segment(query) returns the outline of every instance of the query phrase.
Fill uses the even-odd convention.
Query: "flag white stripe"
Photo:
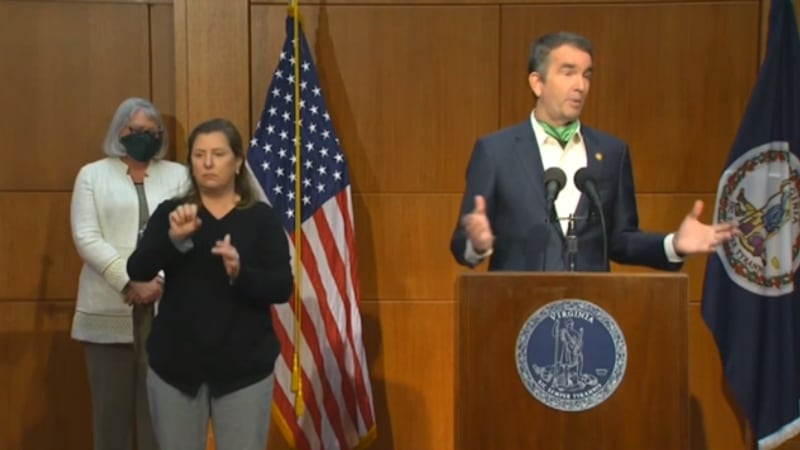
[[[370,386],[369,369],[365,351],[363,346],[362,325],[358,300],[356,296],[353,277],[357,277],[358,273],[352,274],[350,260],[350,251],[356,251],[348,248],[346,255],[347,266],[348,270],[346,278],[347,282],[348,296],[352,301],[352,305],[350,317],[352,332],[352,339],[356,347],[355,352],[357,356],[361,370],[361,380],[366,391],[370,408],[369,415],[375,420],[373,405],[373,395]],[[346,196],[347,212],[353,232],[353,239],[355,239],[355,223],[353,213],[353,208],[351,186],[348,185],[346,189]],[[359,405],[359,434],[363,435],[368,432],[370,427],[366,425],[364,414]],[[358,392],[356,392],[356,399],[358,399]]]
[[[343,304],[335,278],[331,272],[317,229],[316,224],[313,220],[307,220],[302,227],[307,237],[312,254],[317,263],[319,277],[328,300],[327,308],[335,322],[337,332],[342,340],[346,353],[347,345],[346,327],[342,325],[346,322]],[[341,386],[343,382],[342,376],[343,370],[333,352],[325,334],[325,327],[320,309],[326,306],[315,300],[303,302],[315,308],[309,310],[309,314],[314,318],[316,327],[320,331],[319,336],[325,373],[329,378],[333,394],[340,412],[341,422],[345,436],[356,432],[356,428],[350,417],[346,407]]]
[[[355,302],[356,297],[351,272],[350,253],[345,232],[345,220],[336,198],[326,202],[322,209],[331,228],[340,231],[333,234],[340,257],[344,264],[343,270],[345,271],[344,284],[345,293],[348,297],[350,308],[349,318],[353,334],[360,339],[356,341],[349,338],[346,327],[340,326],[344,347],[344,357],[347,374],[347,381],[351,384],[354,394],[357,394],[355,362],[354,358],[358,358],[363,379],[367,364],[362,359],[363,353],[353,348],[352,343],[361,341],[361,326],[358,306]],[[367,431],[362,411],[357,396],[354,400],[356,417],[352,417],[344,404],[344,413],[353,420],[359,435]],[[349,189],[346,198],[347,205],[350,205]],[[348,319],[345,315],[341,320],[337,319],[340,324]],[[342,314],[346,315],[347,311],[342,307]],[[349,209],[346,216],[351,217]]]
[[[364,386],[369,386],[369,372],[363,346],[359,349],[354,349],[352,342],[362,342],[362,336],[361,319],[354,289],[354,281],[351,275],[350,253],[346,238],[344,217],[338,203],[333,198],[322,206],[327,221],[334,230],[338,228],[338,232],[333,233],[337,248],[345,265],[345,287],[349,302],[351,306],[349,319],[351,324],[353,339],[347,337],[346,329],[342,329],[342,336],[347,339],[345,343],[345,361],[348,378],[353,388],[354,393],[358,394],[355,381],[354,353],[358,359],[361,371],[361,378]],[[356,394],[355,402],[357,410],[355,420],[359,436],[369,431],[365,422],[364,411],[361,411],[361,405]],[[348,186],[346,199],[347,213],[352,225],[352,199]],[[372,396],[371,389],[366,389],[370,406],[372,405]],[[374,418],[374,413],[370,410],[371,414]]]

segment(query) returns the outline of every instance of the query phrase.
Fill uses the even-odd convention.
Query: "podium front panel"
[[[687,318],[688,279],[684,274],[530,273],[463,274],[457,285],[459,320],[456,342],[458,358],[456,404],[456,445],[458,450],[527,450],[684,450],[688,448],[688,367]]]

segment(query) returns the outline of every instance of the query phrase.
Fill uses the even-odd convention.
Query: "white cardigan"
[[[139,230],[139,201],[135,185],[129,176],[127,165],[118,158],[110,157],[84,165],[77,176],[74,187],[71,206],[71,225],[73,238],[76,248],[84,263],[80,275],[76,306],[71,335],[74,339],[97,343],[133,343],[132,308],[125,304],[121,292],[129,280],[126,267],[128,258],[135,248]],[[184,165],[169,161],[154,160],[150,164],[143,184],[150,215],[162,201],[182,194],[188,183],[188,171]]]

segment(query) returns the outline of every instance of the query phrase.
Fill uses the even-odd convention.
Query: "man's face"
[[[548,58],[545,76],[537,72],[529,74],[529,83],[532,90],[538,99],[536,107],[538,119],[557,126],[563,125],[579,118],[589,91],[592,71],[592,58],[588,53],[570,45],[563,45],[552,50]]]

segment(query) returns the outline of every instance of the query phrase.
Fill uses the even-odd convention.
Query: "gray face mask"
[[[139,162],[146,162],[152,159],[158,152],[161,147],[161,139],[154,136],[150,133],[146,132],[139,132],[137,133],[132,133],[121,138],[120,141],[125,148],[128,156]]]

